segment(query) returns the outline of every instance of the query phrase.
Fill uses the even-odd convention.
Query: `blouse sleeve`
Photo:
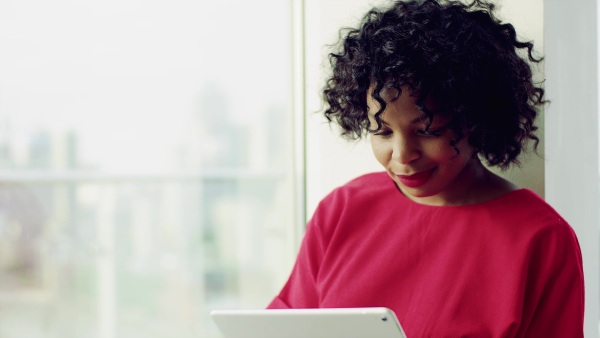
[[[324,251],[324,247],[318,226],[318,213],[313,218],[307,225],[305,234],[295,263],[291,273],[286,283],[278,295],[269,304],[268,308],[315,308],[319,307],[319,294],[317,284],[317,277]]]
[[[320,202],[306,227],[306,231],[292,271],[286,283],[278,295],[269,304],[268,308],[320,308],[321,297],[318,281],[318,275],[330,241],[333,233],[338,225],[341,216],[348,207],[349,192],[339,188],[334,190]]]
[[[531,264],[525,294],[525,316],[529,316],[529,324],[524,328],[523,337],[570,337],[574,338],[583,337],[584,297],[584,285],[582,259],[579,243],[572,228],[562,221],[561,226],[540,235],[532,250]]]

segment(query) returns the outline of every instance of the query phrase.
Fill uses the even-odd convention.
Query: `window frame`
[[[599,232],[600,216],[599,141],[598,137],[600,108],[598,100],[600,96],[598,83],[600,66],[598,58],[599,34],[598,18],[600,14],[598,1],[578,1],[572,2],[544,0],[545,79],[545,91],[550,102],[545,111],[546,144],[545,151],[545,171],[546,199],[573,227],[578,237],[582,252],[585,281],[585,336],[592,338],[600,337],[600,321],[600,271],[598,260],[600,256]]]

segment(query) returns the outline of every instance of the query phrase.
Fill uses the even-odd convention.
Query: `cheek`
[[[449,161],[454,158],[455,158],[457,154],[455,149],[450,145],[450,140],[441,140],[438,142],[433,142],[429,143],[424,147],[424,151],[429,159],[434,160],[441,163]]]
[[[386,145],[380,141],[371,139],[371,145],[372,151],[377,161],[381,164],[385,166],[388,162],[390,157],[391,157],[391,147],[386,147]]]

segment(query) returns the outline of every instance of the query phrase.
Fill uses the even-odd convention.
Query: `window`
[[[200,1],[178,0],[174,2],[35,0],[0,3],[0,228],[0,337],[217,337],[216,329],[207,315],[211,309],[225,308],[265,307],[287,277],[297,248],[294,236],[298,201],[295,145],[291,1]]]

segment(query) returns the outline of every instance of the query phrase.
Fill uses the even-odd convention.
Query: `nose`
[[[407,164],[412,162],[416,160],[421,156],[421,152],[418,146],[417,142],[415,142],[409,138],[400,136],[398,136],[393,140],[392,151],[392,160],[397,161],[402,164]]]

